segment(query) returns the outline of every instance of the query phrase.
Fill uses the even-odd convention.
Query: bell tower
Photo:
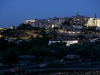
[[[97,26],[97,19],[96,21],[97,17],[96,13],[95,12],[94,18],[95,22],[95,26]]]
[[[78,15],[80,14],[76,13],[76,17],[80,16]]]
[[[94,17],[96,20],[97,16],[96,13],[95,13]]]

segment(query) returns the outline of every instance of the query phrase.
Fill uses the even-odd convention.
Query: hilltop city
[[[62,71],[63,71],[67,70],[64,68],[72,68],[74,71],[74,68],[95,68],[98,70],[98,68],[100,68],[100,44],[100,17],[99,19],[95,13],[93,16],[94,17],[89,17],[81,15],[80,16],[77,12],[75,16],[59,18],[55,16],[54,18],[41,19],[25,20],[25,22],[16,27],[16,26],[7,27],[3,28],[0,28],[0,69],[5,69],[0,71],[5,72],[11,71],[9,72],[13,73],[11,72],[16,72],[30,71],[37,73],[38,71],[40,72],[44,71],[48,72],[49,69],[51,72],[50,68],[53,68],[52,70],[56,71],[55,70],[54,68],[58,69]],[[93,72],[89,72],[89,75],[100,73],[99,71],[92,71]],[[37,70],[37,72],[33,71],[31,71],[34,69],[35,70]],[[10,69],[4,70],[6,69],[4,68],[12,68]],[[13,67],[18,67],[13,69],[12,70]],[[39,70],[41,69],[42,71]],[[20,70],[19,68],[20,66]]]
[[[9,28],[8,27],[4,28],[0,28],[0,38],[7,38],[5,39],[9,41],[14,41],[14,39],[20,39],[21,42],[21,39],[27,39],[36,38],[38,35],[38,37],[42,37],[41,30],[43,31],[43,28],[45,33],[45,34],[51,38],[52,39],[50,39],[48,44],[55,43],[55,42],[59,42],[63,41],[64,42],[66,41],[68,46],[69,45],[75,43],[79,43],[79,41],[80,37],[84,37],[84,41],[89,41],[93,42],[93,41],[98,39],[100,36],[100,32],[99,34],[100,28],[100,19],[98,18],[97,18],[96,14],[91,18],[92,17],[82,16],[77,13],[76,16],[62,18],[58,18],[55,16],[54,18],[40,19],[28,20],[28,19],[23,23],[18,26],[17,27],[13,26]]]

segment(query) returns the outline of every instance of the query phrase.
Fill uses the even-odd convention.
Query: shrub
[[[0,73],[0,75],[5,75],[2,73]]]
[[[33,72],[37,72],[37,70],[33,70]]]
[[[31,72],[33,71],[28,71],[29,74],[33,73]]]
[[[22,75],[24,75],[22,71],[21,74]]]
[[[64,66],[59,62],[52,62],[48,64],[48,67],[58,68],[62,66]]]
[[[19,75],[19,73],[15,73],[15,75]]]
[[[27,72],[24,72],[24,75],[27,75]]]

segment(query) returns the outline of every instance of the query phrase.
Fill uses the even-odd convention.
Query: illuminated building
[[[87,26],[95,26],[100,27],[100,19],[99,18],[95,19],[96,18],[90,18],[87,23]]]

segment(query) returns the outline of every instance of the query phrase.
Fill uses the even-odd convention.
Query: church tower
[[[76,13],[76,17],[80,16],[78,15],[80,14]]]
[[[94,18],[96,19],[97,17],[95,12]]]
[[[97,17],[95,12],[94,18],[95,22],[95,26],[97,26]]]

